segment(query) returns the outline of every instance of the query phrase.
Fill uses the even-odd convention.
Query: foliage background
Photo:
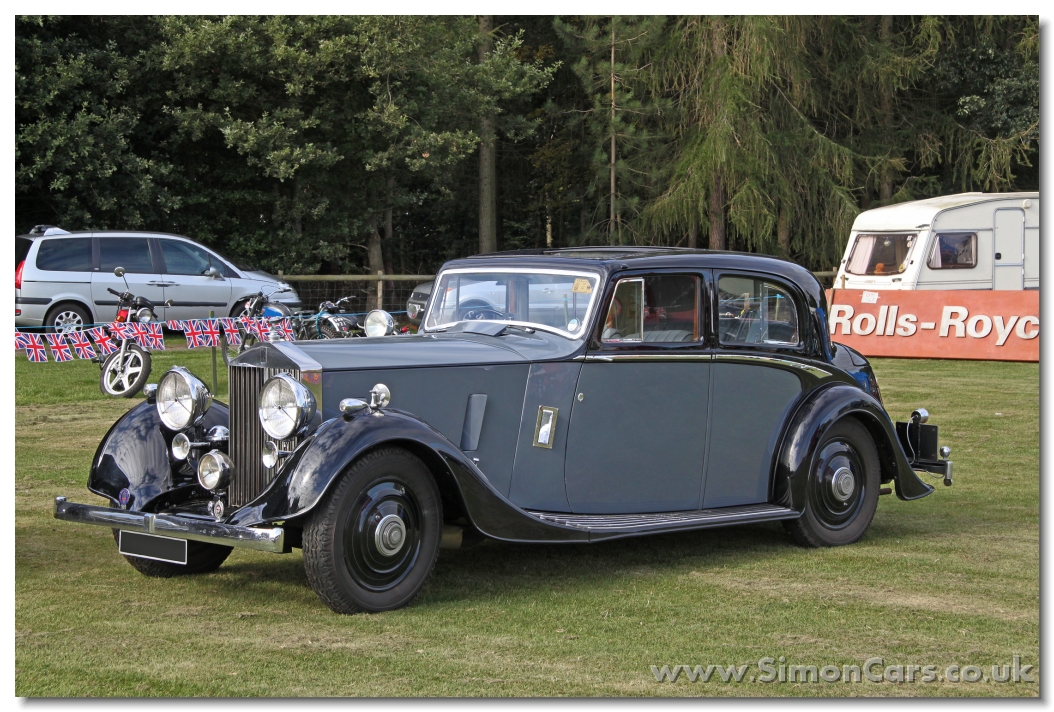
[[[26,17],[16,18],[16,234],[42,223],[71,229],[152,229],[189,235],[239,260],[288,273],[431,272],[445,260],[479,251],[480,121],[494,121],[497,139],[497,243],[500,249],[596,244],[697,245],[786,255],[814,269],[828,269],[839,260],[853,218],[862,209],[956,191],[1038,190],[1039,33],[1037,17],[495,17],[485,53],[476,17]]]

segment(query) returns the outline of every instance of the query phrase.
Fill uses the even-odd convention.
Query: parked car
[[[83,324],[111,322],[117,313],[117,300],[108,289],[126,290],[125,282],[113,274],[116,267],[123,267],[130,291],[152,302],[161,320],[208,318],[210,309],[218,316],[232,316],[241,312],[245,300],[252,294],[289,286],[271,274],[246,268],[183,236],[148,232],[90,231],[68,232],[55,227],[39,226],[32,233],[15,237],[15,322],[17,327],[47,327],[59,331],[83,328]],[[296,293],[291,289],[279,298],[294,310],[301,305]],[[164,306],[170,299],[173,306]]]
[[[433,286],[433,282],[427,282],[416,285],[407,301],[406,309],[409,320],[414,324],[418,324],[425,308]]]
[[[857,216],[834,283],[837,288],[874,290],[895,289],[986,289],[1007,290],[1040,289],[1040,201],[1038,192],[1021,193],[965,193],[896,204],[862,212]]]
[[[449,262],[442,268],[418,335],[258,344],[230,363],[230,405],[214,402],[203,382],[183,368],[172,368],[144,403],[125,414],[103,439],[93,461],[87,489],[108,501],[99,507],[56,498],[56,518],[116,529],[119,550],[142,574],[164,576],[215,570],[235,546],[280,553],[301,547],[308,581],[323,601],[338,613],[394,609],[410,602],[429,578],[440,547],[483,537],[516,542],[593,542],[622,537],[780,520],[796,542],[811,547],[850,544],[865,535],[882,493],[913,501],[934,491],[914,470],[941,474],[950,485],[952,464],[923,408],[894,426],[868,361],[850,348],[830,342],[824,290],[809,271],[777,258],[694,250],[595,248],[489,255]],[[497,298],[485,307],[477,303],[483,290]]]

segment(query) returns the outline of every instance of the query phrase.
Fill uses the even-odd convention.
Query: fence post
[[[383,279],[377,279],[377,309],[383,309]],[[378,270],[377,274],[383,276],[385,271],[381,270]]]
[[[212,363],[212,393],[217,395],[217,358],[215,342],[214,341],[211,349]],[[211,320],[215,315],[215,310],[209,310],[209,316]]]

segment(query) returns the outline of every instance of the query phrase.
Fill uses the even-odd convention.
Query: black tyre
[[[308,581],[321,600],[338,613],[374,612],[399,608],[410,603],[427,581],[435,565],[442,533],[442,506],[439,491],[431,474],[422,461],[407,451],[396,448],[386,448],[367,454],[348,469],[323,501],[311,514],[303,531],[303,556]]]
[[[54,306],[46,315],[44,323],[49,333],[63,333],[73,331],[84,331],[92,322],[92,318],[85,308],[79,305],[70,303],[65,303]]]
[[[176,576],[209,573],[219,568],[233,550],[231,547],[195,541],[187,541],[187,565],[182,565],[125,555],[124,557],[132,567],[144,575],[157,578],[167,578]],[[113,530],[115,542],[118,541],[118,530]]]
[[[147,382],[151,369],[151,355],[137,345],[129,343],[124,355],[123,362],[119,361],[121,354],[120,349],[107,357],[103,363],[100,379],[100,389],[103,394],[112,396],[129,398],[140,392]]]
[[[831,427],[824,435],[810,469],[805,511],[799,519],[784,522],[784,526],[798,544],[813,547],[846,545],[857,541],[864,535],[872,520],[877,507],[880,481],[880,465],[875,445],[866,428],[854,419],[844,419]]]

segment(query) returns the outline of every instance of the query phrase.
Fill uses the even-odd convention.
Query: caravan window
[[[959,269],[976,267],[977,261],[977,233],[954,233],[952,234],[938,234],[934,247],[927,264],[930,269]]]
[[[912,248],[917,238],[917,234],[859,234],[847,264],[846,271],[856,275],[886,275],[903,273],[907,267]]]

